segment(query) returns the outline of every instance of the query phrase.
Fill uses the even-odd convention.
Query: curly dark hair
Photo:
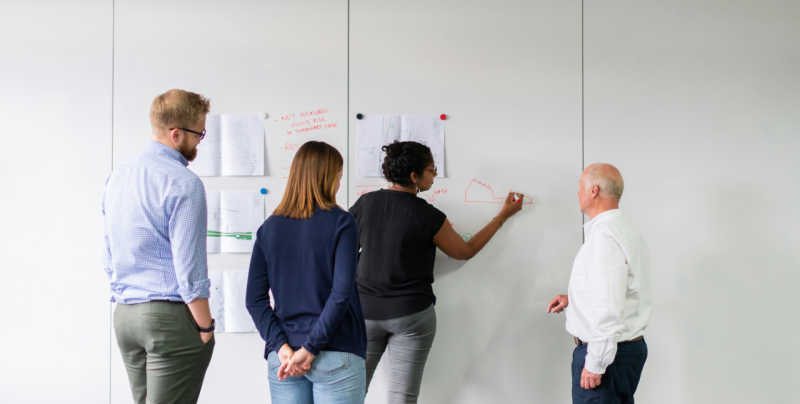
[[[412,172],[420,176],[428,165],[433,164],[433,157],[430,148],[423,144],[412,141],[406,141],[402,142],[396,141],[381,148],[386,153],[382,166],[382,170],[385,178],[392,183],[404,186],[410,186],[412,183],[410,177]]]

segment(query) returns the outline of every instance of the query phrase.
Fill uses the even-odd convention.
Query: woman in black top
[[[449,256],[458,259],[468,259],[477,254],[508,218],[522,208],[522,194],[509,193],[499,214],[467,242],[454,229],[444,213],[416,195],[431,188],[436,174],[433,157],[428,146],[415,142],[395,142],[382,148],[386,154],[382,167],[385,178],[392,183],[391,187],[366,194],[360,197],[350,210],[356,220],[361,251],[357,272],[357,283],[367,328],[367,387],[384,350],[391,350],[391,373],[389,403],[417,403],[424,366],[435,334],[436,322],[434,309],[435,297],[432,289],[434,260],[437,247]]]

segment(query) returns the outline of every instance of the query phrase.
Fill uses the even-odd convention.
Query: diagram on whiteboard
[[[503,204],[506,197],[506,193],[496,194],[492,186],[477,179],[473,178],[468,184],[465,189],[464,196],[464,203],[489,204]],[[532,205],[533,201],[529,197],[525,197],[523,204],[526,205]]]

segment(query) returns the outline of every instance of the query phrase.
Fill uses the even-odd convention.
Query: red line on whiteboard
[[[464,203],[471,203],[494,204],[503,204],[506,197],[505,195],[499,196],[496,195],[494,189],[488,184],[473,178],[467,186],[464,192]],[[532,200],[527,197],[524,201],[525,206],[533,204]]]

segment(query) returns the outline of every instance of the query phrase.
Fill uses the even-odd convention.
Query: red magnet
[[[447,119],[447,115],[445,114],[441,114],[440,117],[441,120],[445,120]]]

